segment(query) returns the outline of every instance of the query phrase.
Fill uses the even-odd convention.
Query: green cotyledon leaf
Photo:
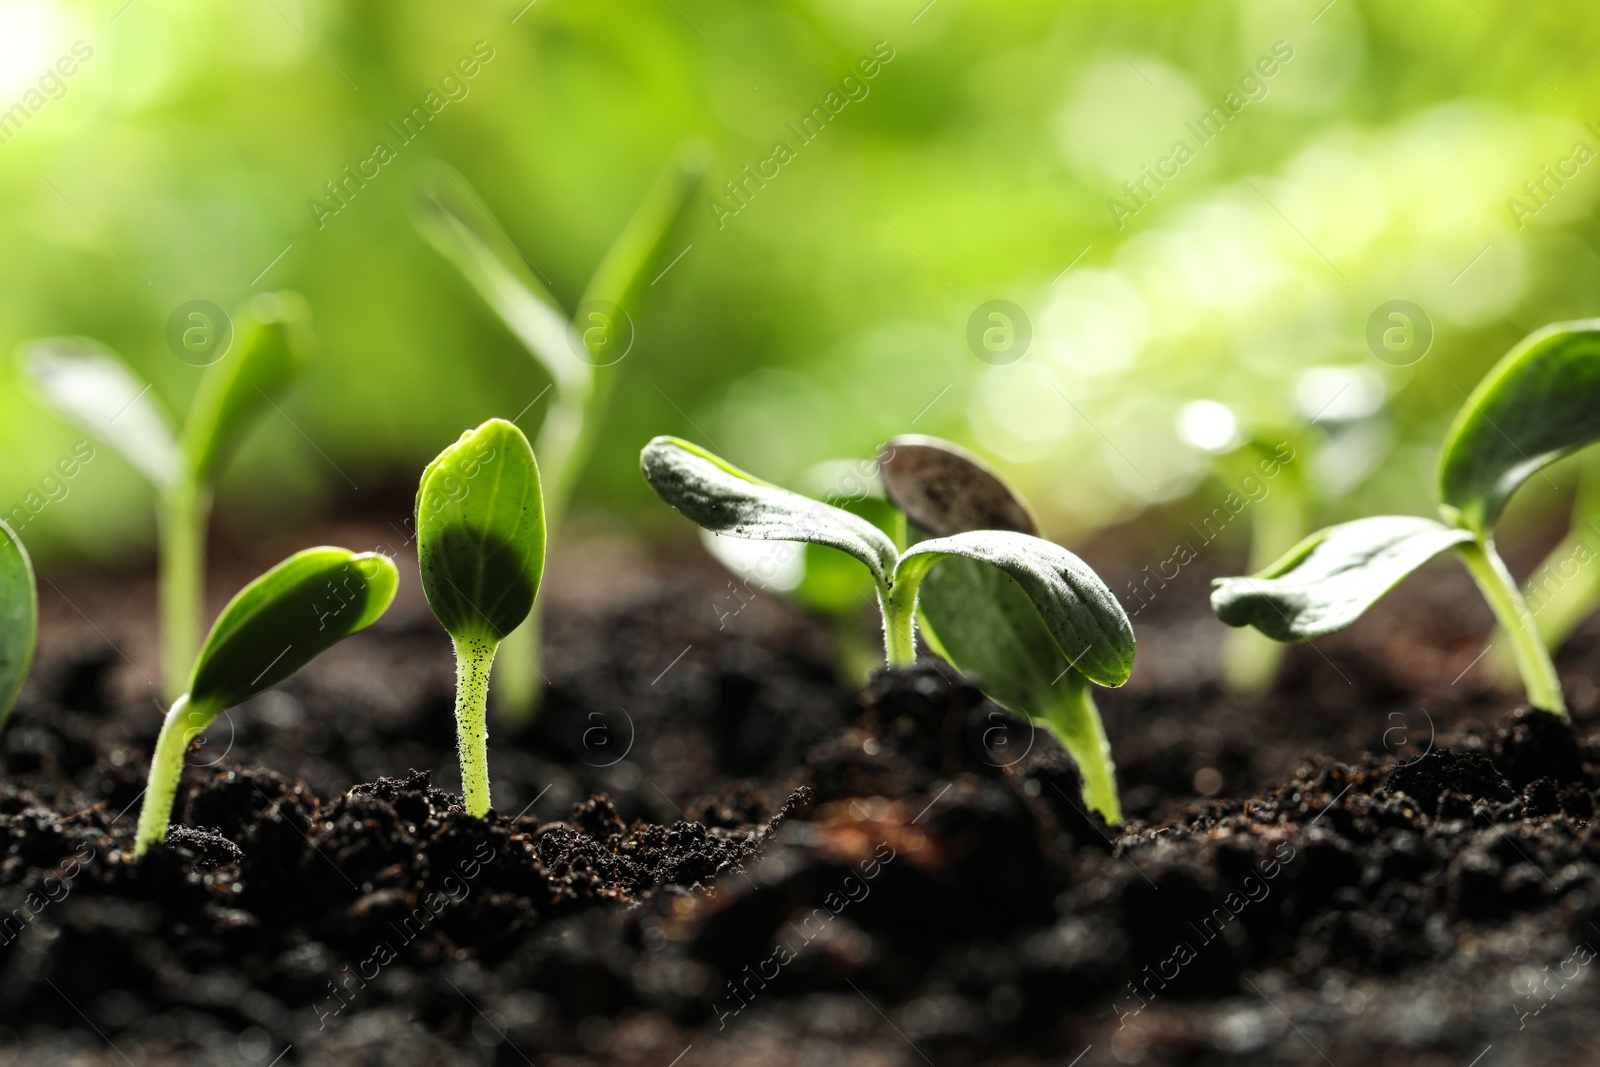
[[[1100,686],[1115,687],[1127,682],[1135,657],[1135,640],[1131,623],[1117,598],[1088,564],[1067,549],[1038,537],[1012,531],[983,530],[924,540],[905,551],[894,574],[896,587],[903,582],[919,583],[939,561],[953,555],[995,567],[1018,585],[1066,660],[1075,670]],[[1005,612],[1007,601],[999,601],[999,610]],[[998,627],[1002,615],[990,621]]]
[[[425,594],[436,616],[454,639],[498,642],[517,627],[531,612],[544,571],[546,529],[538,465],[526,437],[512,422],[493,418],[465,434],[428,465],[421,478],[416,502],[419,565]]]
[[[38,621],[37,587],[29,556],[20,539],[4,522],[0,522],[0,730],[4,727],[30,667],[37,639]]]
[[[1552,462],[1600,438],[1600,319],[1556,323],[1532,334],[1513,349],[1484,377],[1462,406],[1443,444],[1438,475],[1440,502],[1448,520],[1482,535],[1493,526],[1510,495],[1528,478]]]
[[[647,482],[665,502],[703,528],[713,532],[753,540],[795,541],[824,545],[848,553],[867,567],[880,587],[887,587],[899,556],[894,542],[866,518],[757,479],[698,446],[674,437],[660,436],[647,443],[641,454],[641,469]]]
[[[20,351],[21,366],[43,399],[84,430],[115,448],[125,459],[157,488],[166,489],[178,475],[179,449],[171,429],[154,398],[149,384],[141,381],[115,354],[94,340],[78,337],[57,337],[25,342]]]
[[[1215,578],[1211,600],[1213,610],[1224,623],[1233,626],[1250,625],[1277,641],[1294,642],[1309,640],[1344,629],[1401,580],[1445,549],[1474,540],[1471,532],[1419,516],[1382,516],[1356,520],[1321,530],[1307,538],[1276,563],[1254,576]]]
[[[188,705],[215,716],[282,681],[341,639],[371,624],[388,608],[398,587],[398,572],[390,558],[377,553],[355,553],[338,547],[320,547],[297,552],[244,587],[223,609],[198,655],[188,686]]]
[[[223,359],[206,369],[180,438],[181,450],[199,484],[209,484],[251,424],[309,364],[312,351],[308,304],[296,293],[261,294],[246,303],[235,315],[233,345]]]

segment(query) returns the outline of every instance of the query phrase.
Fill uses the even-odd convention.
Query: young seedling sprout
[[[321,547],[298,552],[248,584],[224,607],[194,663],[185,692],[170,706],[157,740],[135,839],[135,857],[143,855],[152,844],[165,838],[188,744],[218,715],[279,683],[343,638],[370,625],[390,606],[398,585],[398,572],[389,557],[374,553],[357,554],[341,548]]]
[[[28,343],[22,350],[22,363],[46,400],[74,422],[118,450],[157,490],[160,543],[160,608],[163,678],[169,698],[178,695],[199,643],[204,602],[205,543],[213,486],[220,471],[248,429],[307,364],[311,352],[308,312],[303,298],[291,293],[258,295],[235,314],[233,346],[204,372],[180,436],[175,436],[148,389],[122,361],[98,343],[85,338],[51,338]]]
[[[970,664],[1014,705],[1029,713],[1027,689],[1008,690],[1012,668],[1033,669],[1035,655],[1057,667],[1051,677],[1065,678],[1061,696],[1041,714],[1057,714],[1052,723],[1069,738],[1088,782],[1104,768],[1104,783],[1094,784],[1092,802],[1111,821],[1118,815],[1103,739],[1091,744],[1086,717],[1099,727],[1084,681],[1115,687],[1128,680],[1134,657],[1134,634],[1120,603],[1088,565],[1068,550],[1018,529],[965,530],[920,541],[902,552],[887,534],[862,517],[756,479],[699,447],[673,437],[656,437],[640,456],[644,477],[664,501],[708,531],[747,539],[795,541],[837,548],[858,560],[872,575],[883,620],[886,658],[890,668],[914,663],[918,594],[928,581],[947,590],[936,598],[931,645],[959,667]],[[934,575],[973,564],[977,580],[935,581]],[[1048,649],[1030,643],[1048,639]]]
[[[1444,441],[1438,469],[1439,506],[1444,522],[1414,516],[1386,516],[1355,520],[1314,533],[1277,562],[1256,575],[1215,579],[1211,605],[1222,621],[1233,626],[1250,625],[1278,641],[1305,641],[1344,629],[1403,578],[1443,550],[1454,548],[1486,599],[1507,639],[1532,706],[1562,716],[1565,706],[1555,668],[1521,592],[1494,547],[1493,528],[1512,492],[1545,466],[1600,438],[1600,320],[1554,324],[1529,336],[1505,356],[1478,385],[1458,413]]]
[[[31,663],[37,639],[38,611],[36,582],[28,554],[20,539],[4,522],[0,520],[0,730],[4,729]]]
[[[421,580],[429,604],[453,642],[457,665],[456,723],[466,811],[480,819],[490,811],[486,711],[490,674],[499,645],[531,612],[543,574],[546,533],[538,464],[525,435],[511,422],[492,418],[448,447],[423,471],[416,502],[416,523]]]
[[[952,558],[926,576],[917,602],[927,644],[978,683],[990,700],[1020,717],[1044,723],[1080,768],[1085,803],[1113,825],[1121,820],[1114,765],[1088,677],[1074,666],[1074,656],[1085,649],[1061,644],[1021,587],[1004,571],[964,558]],[[993,470],[969,452],[939,438],[905,434],[888,441],[879,456],[880,475],[889,500],[903,512],[908,543],[984,530],[1038,536],[1038,523],[1029,505]]]
[[[576,478],[588,461],[614,391],[617,373],[609,369],[626,355],[633,342],[637,316],[667,271],[687,249],[682,233],[705,168],[702,149],[688,143],[680,149],[602,259],[571,316],[562,308],[463,177],[441,166],[425,183],[417,214],[420,231],[458,269],[525,348],[550,382],[552,394],[534,449],[546,472],[545,521],[554,530],[569,503]],[[536,712],[541,691],[536,677],[540,660],[537,612],[530,612],[526,621],[505,639],[513,654],[504,658],[495,694],[495,707],[512,721],[526,721]]]

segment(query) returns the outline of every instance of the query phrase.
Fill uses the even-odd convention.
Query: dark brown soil
[[[1561,659],[1574,725],[1515,709],[1471,664],[1488,631],[1465,580],[1445,567],[1427,571],[1349,633],[1290,653],[1279,687],[1258,702],[1226,697],[1212,668],[1221,628],[1204,615],[1204,584],[1180,579],[1135,620],[1142,646],[1133,684],[1102,699],[1131,819],[1113,831],[1079,807],[1076,772],[1049,738],[1009,719],[936,664],[879,676],[859,695],[838,684],[823,631],[764,596],[718,628],[725,576],[703,568],[669,579],[646,565],[612,557],[594,571],[558,577],[549,595],[550,698],[532,729],[491,731],[496,813],[467,818],[455,796],[448,645],[414,598],[283,686],[219,722],[190,758],[170,840],[136,866],[126,856],[158,713],[139,671],[148,660],[148,587],[116,579],[46,587],[44,656],[0,745],[0,1063],[55,1064],[741,1064],[1443,1064],[1595,1063],[1597,990],[1587,971],[1600,940],[1600,843],[1590,842],[1600,761],[1595,702],[1600,628],[1586,628]]]

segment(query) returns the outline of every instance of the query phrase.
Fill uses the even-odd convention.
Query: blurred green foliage
[[[1575,159],[1576,143],[1600,150],[1600,70],[1586,59],[1600,27],[1580,4],[1247,0],[1180,6],[1148,0],[972,4],[949,0],[670,0],[638,4],[503,0],[457,6],[352,0],[0,1],[0,352],[38,335],[92,335],[128,358],[171,411],[185,410],[200,374],[166,348],[167,316],[193,298],[233,307],[256,289],[299,289],[313,304],[323,354],[311,376],[249,439],[219,491],[218,513],[249,528],[287,527],[329,507],[373,509],[466,426],[519,414],[546,385],[515,341],[410,223],[419,167],[440,158],[464,173],[559,300],[571,307],[594,265],[682,137],[702,135],[715,151],[708,201],[615,373],[618,394],[579,501],[664,525],[635,469],[639,447],[655,433],[680,433],[780,482],[909,430],[949,436],[993,458],[1037,504],[1051,533],[1072,534],[1190,494],[1210,505],[1212,456],[1271,427],[1317,420],[1309,463],[1335,513],[1405,509],[1426,492],[1437,441],[1461,397],[1515,340],[1548,320],[1600,314],[1599,162]],[[46,555],[130,558],[153,542],[147,487],[106,450],[29,524],[29,541]],[[0,362],[0,510],[36,491],[78,436],[29,398],[8,358]],[[1375,358],[1366,339],[1373,310],[1398,298],[1416,302],[1432,320],[1432,348],[1411,366]],[[1025,310],[1033,338],[1020,360],[984,362],[967,345],[973,310],[1000,298]],[[367,166],[336,215],[325,184]],[[421,106],[421,132],[408,140],[391,129]],[[542,401],[519,422],[532,434]]]

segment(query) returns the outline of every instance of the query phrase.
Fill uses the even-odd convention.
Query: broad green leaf
[[[67,337],[42,339],[26,343],[21,350],[22,367],[38,388],[44,400],[84,430],[114,448],[156,487],[166,489],[178,474],[179,450],[169,425],[159,409],[147,383],[141,382],[110,350],[88,338]]]
[[[424,591],[436,616],[453,638],[500,641],[526,618],[534,604],[544,567],[546,533],[539,470],[530,445],[520,429],[503,419],[491,419],[447,447],[423,472],[416,500],[419,562]]]
[[[706,151],[698,142],[682,145],[602,259],[580,301],[580,309],[590,301],[604,301],[618,305],[631,315],[637,314],[644,293],[654,286],[668,267],[682,267],[673,260],[685,251],[688,243],[680,241],[684,221],[693,208],[706,166]],[[587,327],[582,320],[576,324],[580,332]]]
[[[234,323],[235,339],[229,353],[205,372],[180,439],[180,447],[200,485],[209,484],[253,421],[276,400],[279,393],[309,365],[312,348],[308,305],[297,293],[260,294],[241,308]]]
[[[1070,662],[1026,593],[1003,569],[972,559],[953,557],[929,571],[919,591],[918,606],[926,624],[922,634],[932,648],[964,673],[977,680],[986,695],[1003,707],[1022,716],[1040,717],[1052,699],[1052,689],[1063,684]]]
[[[971,453],[939,438],[921,435],[901,435],[887,442],[879,457],[881,475],[888,498],[917,525],[937,536],[980,530],[1005,530],[1038,535],[1038,523],[1025,503],[988,465]]]
[[[0,728],[4,727],[30,667],[37,639],[38,619],[37,587],[29,556],[19,537],[4,522],[0,522]]]
[[[1010,531],[974,531],[923,541],[906,550],[895,573],[895,582],[918,581],[939,561],[953,555],[997,567],[1017,584],[1072,667],[1100,686],[1121,686],[1131,674],[1136,645],[1131,624],[1119,602],[1100,578],[1082,559],[1064,548],[1043,539]]]
[[[536,275],[534,269],[464,178],[453,170],[438,164],[423,184],[417,211],[417,226],[433,246],[452,262],[565,393],[587,389],[592,372],[589,366],[574,355],[576,342],[565,312]]]
[[[1600,319],[1553,324],[1531,335],[1510,351],[1483,379],[1464,403],[1444,441],[1439,470],[1439,498],[1449,519],[1482,535],[1493,526],[1510,495],[1529,477],[1552,462],[1600,438]]]
[[[1474,539],[1471,533],[1427,518],[1408,516],[1383,516],[1355,520],[1316,532],[1267,569],[1252,576],[1218,578],[1213,581],[1212,606],[1219,619],[1231,626],[1250,625],[1278,641],[1305,641],[1332,633],[1349,626],[1368,608],[1405,577],[1444,550]]]
[[[343,638],[372,624],[392,603],[398,584],[398,572],[389,557],[375,553],[353,553],[343,548],[321,547],[298,552],[247,585],[223,609],[198,655],[189,685],[189,705],[215,715],[279,683]]]
[[[869,521],[844,510],[761,481],[699,447],[677,438],[663,436],[653,439],[641,452],[641,466],[645,479],[664,501],[706,530],[747,539],[797,541],[828,546],[848,553],[869,568],[879,586],[887,586],[899,555],[894,542]]]

